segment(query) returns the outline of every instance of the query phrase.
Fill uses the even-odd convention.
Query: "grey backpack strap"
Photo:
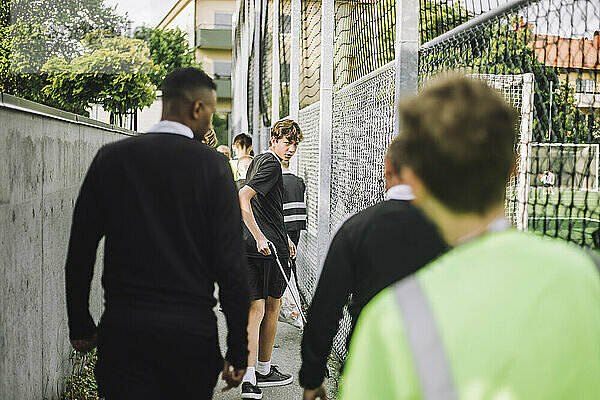
[[[456,400],[457,397],[451,372],[436,323],[426,297],[417,278],[412,275],[393,286],[397,302],[402,313],[409,346],[412,352],[424,399],[429,400]]]

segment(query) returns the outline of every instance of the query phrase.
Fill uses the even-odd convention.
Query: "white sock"
[[[253,385],[256,385],[256,380],[255,367],[252,367],[248,366],[246,371],[243,377],[243,382],[249,382]]]
[[[256,368],[256,372],[260,373],[262,375],[266,375],[270,373],[271,364],[271,360],[265,362],[257,361]]]

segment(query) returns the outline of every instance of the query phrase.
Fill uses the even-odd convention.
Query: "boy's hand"
[[[86,353],[92,350],[96,347],[97,343],[97,335],[95,332],[91,338],[77,339],[71,339],[71,343],[74,349],[80,352],[82,352]]]
[[[268,244],[269,243],[265,236],[264,238],[264,236],[257,238],[256,241],[258,252],[264,255],[271,255],[271,251]]]
[[[223,369],[222,374],[222,379],[228,384],[221,390],[224,392],[229,390],[234,387],[237,387],[241,382],[246,370],[244,369],[236,369],[226,360],[225,360]]]
[[[296,247],[292,240],[287,235],[289,249],[290,257],[292,258],[296,258]]]
[[[315,399],[323,400],[327,400],[327,397],[326,392],[323,386],[321,384],[321,386],[315,389],[304,389],[303,396],[303,400],[317,400]]]

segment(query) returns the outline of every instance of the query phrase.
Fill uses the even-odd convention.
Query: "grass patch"
[[[529,196],[528,216],[529,220],[529,230],[543,235],[560,238],[581,245],[593,247],[592,233],[600,228],[600,192],[582,190],[558,189],[551,191],[540,188],[531,188]]]
[[[97,359],[96,348],[88,353],[83,353],[72,350],[70,357],[72,365],[72,374],[65,379],[65,387],[63,392],[60,397],[61,400],[98,400],[98,393],[96,380],[94,374],[94,370]]]

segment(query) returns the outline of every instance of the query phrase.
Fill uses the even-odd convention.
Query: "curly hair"
[[[304,138],[301,130],[298,124],[294,121],[290,119],[283,119],[274,124],[271,130],[271,137],[278,140],[284,137],[296,144],[300,143]]]
[[[215,131],[211,128],[205,135],[203,139],[201,141],[208,146],[213,148],[217,146],[218,142]]]

